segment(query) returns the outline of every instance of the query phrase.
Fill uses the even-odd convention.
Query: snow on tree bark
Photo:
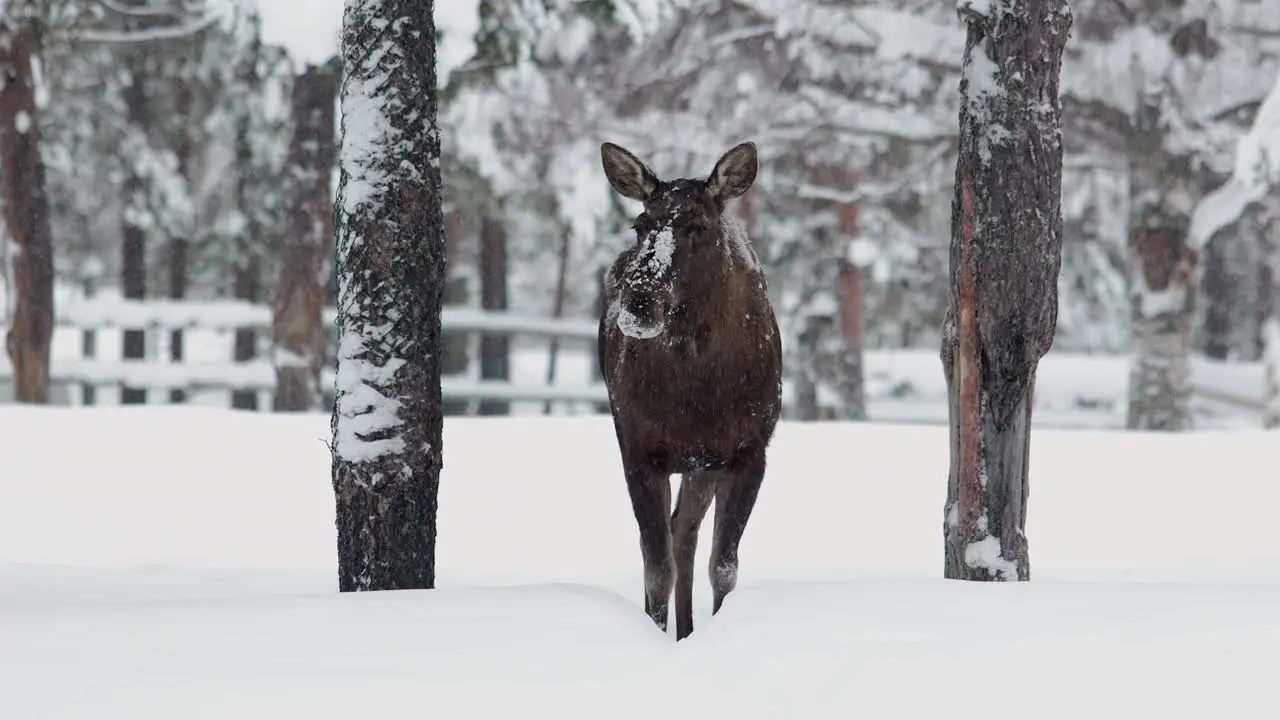
[[[1061,59],[1071,26],[1071,13],[1064,0],[961,0],[958,7],[968,26],[961,83],[960,140],[952,215],[950,302],[946,316],[941,354],[949,392],[951,463],[944,516],[945,578],[1006,581],[1030,579],[1030,565],[1025,529],[1032,399],[1037,363],[1052,345],[1056,320],[1062,227],[1060,206],[1062,159],[1061,108],[1058,91]]]
[[[1131,429],[1177,431],[1190,429],[1190,354],[1197,290],[1195,280],[1197,254],[1188,244],[1194,189],[1189,158],[1169,153],[1164,147],[1163,116],[1164,90],[1144,89],[1139,95],[1129,141],[1130,195],[1129,275],[1134,352],[1129,379],[1127,427]]]
[[[52,337],[54,304],[53,289],[54,273],[50,211],[46,188],[45,165],[40,153],[41,138],[32,63],[39,50],[38,29],[33,21],[9,17],[0,29],[0,70],[4,73],[0,93],[0,190],[8,238],[0,238],[0,242],[13,242],[11,254],[15,305],[6,339],[6,348],[13,366],[15,398],[18,402],[46,404],[49,400],[50,346]]]
[[[288,199],[273,322],[274,358],[277,379],[275,409],[279,411],[310,411],[320,403],[319,379],[323,352],[323,314],[333,249],[333,218],[331,192],[331,170],[336,154],[334,131],[334,108],[340,68],[336,58],[330,64],[308,66],[295,80],[291,99],[294,128],[289,152]]]
[[[433,5],[415,0],[346,0],[341,48],[346,72],[341,93],[342,133],[339,152],[340,184],[335,206],[339,336],[337,393],[332,422],[332,476],[337,508],[339,587],[343,591],[425,588],[434,586],[437,494],[442,459],[440,366],[441,302],[445,273]]]

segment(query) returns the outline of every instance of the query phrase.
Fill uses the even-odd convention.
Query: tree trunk
[[[442,458],[441,309],[445,270],[433,8],[430,0],[363,0],[348,3],[343,22],[342,49],[344,63],[341,180],[336,204],[339,349],[337,395],[333,417],[332,480],[335,489],[339,586],[341,592],[434,587],[437,497]]]
[[[261,277],[260,260],[251,249],[249,256],[241,261],[244,263],[233,270],[233,298],[255,304],[261,296]],[[257,358],[257,331],[251,327],[235,328],[233,346],[233,361],[237,363],[246,363]],[[232,409],[249,410],[257,410],[259,405],[257,389],[234,389],[231,396]],[[252,228],[245,231],[254,234]]]
[[[603,317],[606,311],[605,302],[605,281],[609,267],[602,266],[597,269],[595,276],[596,288],[595,307],[596,317]],[[591,356],[589,364],[591,382],[602,387],[604,382],[603,370],[598,360],[599,354],[599,348],[594,340],[591,345]],[[610,406],[607,400],[596,403],[592,406],[595,413],[600,414],[610,414]]]
[[[277,387],[274,408],[278,411],[309,411],[318,407],[323,340],[323,313],[333,245],[332,200],[330,189],[330,172],[336,153],[334,133],[334,105],[340,68],[336,61],[322,66],[309,66],[295,81],[292,97],[292,111],[295,122],[288,160],[290,183],[273,325]]]
[[[10,19],[9,25],[0,30],[0,68],[5,73],[0,89],[0,193],[8,238],[13,242],[12,271],[14,305],[11,325],[6,338],[6,348],[13,367],[15,398],[16,402],[48,404],[50,388],[50,353],[54,322],[54,275],[51,222],[44,166],[40,153],[41,136],[32,63],[39,50],[37,30],[28,22]]]
[[[96,328],[82,328],[80,332],[80,357],[86,361],[96,359],[97,355],[97,341]],[[97,386],[92,382],[86,381],[81,383],[81,404],[85,406],[92,406],[97,404]],[[83,282],[83,301],[88,302],[97,294],[97,283],[95,277],[84,277]]]
[[[488,216],[482,219],[480,233],[479,264],[481,307],[487,311],[504,311],[508,309],[506,234],[502,222],[498,219]],[[482,335],[480,347],[480,373],[483,380],[510,381],[510,336],[503,335]],[[480,400],[477,411],[479,415],[510,415],[510,402],[499,400]]]
[[[1127,425],[1129,429],[1179,431],[1191,428],[1189,364],[1196,295],[1195,270],[1197,255],[1187,244],[1193,187],[1188,158],[1171,156],[1162,146],[1161,91],[1142,91],[1129,142],[1130,182],[1130,229],[1129,248],[1132,333],[1135,353],[1130,370]]]
[[[470,333],[444,330],[441,337],[441,373],[445,376],[467,376],[470,364]],[[470,285],[466,274],[456,274],[456,268],[451,264],[447,267],[443,301],[444,306],[467,306],[470,298]],[[445,234],[446,242],[445,254],[451,263],[457,263],[459,255],[457,249],[461,236],[462,221],[459,213],[455,211],[447,214]],[[469,415],[472,404],[468,399],[445,399],[442,405],[444,416]]]
[[[124,208],[122,220],[122,247],[121,280],[122,295],[125,299],[142,300],[146,298],[147,270],[147,231],[142,218],[148,213],[145,181],[137,168],[130,167],[124,181]],[[145,55],[136,51],[127,58],[126,67],[127,84],[123,91],[127,120],[133,132],[145,137],[148,117],[146,78],[147,72]],[[146,328],[125,328],[122,333],[122,357],[125,362],[146,361]],[[120,404],[147,404],[147,389],[125,386],[121,388]]]
[[[187,60],[186,70],[180,78],[177,90],[177,113],[184,121],[176,154],[179,176],[186,185],[188,198],[190,197],[192,185],[191,164],[194,147],[193,129],[191,123],[185,119],[190,116],[194,98],[192,84],[195,80],[194,73],[194,60]],[[168,271],[169,295],[172,300],[182,300],[187,294],[189,241],[186,237],[174,237],[169,242]],[[184,331],[179,327],[170,330],[170,362],[179,365],[184,362]],[[181,388],[170,388],[170,403],[178,404],[187,402],[186,390]]]
[[[951,463],[944,516],[945,578],[970,580],[1029,580],[1030,564],[1025,528],[1033,390],[1038,361],[1052,346],[1057,311],[1057,284],[1061,261],[1061,108],[1058,91],[1061,58],[1072,20],[1065,0],[1009,0],[1005,2],[960,4],[968,29],[961,83],[960,139],[952,217],[950,302],[945,320],[941,355],[949,393]]]
[[[181,300],[185,297],[187,289],[188,250],[189,244],[185,238],[173,238],[169,244],[169,294],[171,299]],[[170,335],[170,360],[173,364],[180,365],[184,362],[184,334],[182,328],[173,328]],[[186,389],[180,388],[171,388],[169,392],[170,402],[177,404],[185,403],[187,399]]]
[[[571,236],[567,228],[562,228],[561,240],[558,252],[558,268],[553,300],[552,318],[562,318],[567,297],[567,287],[571,245]],[[546,377],[548,387],[553,387],[556,379],[559,349],[559,338],[551,337],[549,344],[548,364]],[[550,415],[552,411],[553,401],[546,400],[543,409],[544,415]]]
[[[840,309],[843,345],[841,379],[841,395],[843,400],[844,420],[867,420],[864,375],[864,325],[862,275],[860,266],[846,260],[841,263],[840,282]]]
[[[1280,428],[1280,237],[1270,236],[1270,246],[1266,249],[1269,256],[1269,274],[1270,287],[1267,295],[1269,302],[1269,316],[1263,324],[1264,360],[1266,387],[1264,411],[1264,428]],[[1272,227],[1280,227],[1280,221],[1273,220]]]
[[[235,241],[237,250],[230,273],[234,299],[255,303],[260,299],[261,289],[263,230],[261,221],[254,211],[256,199],[252,197],[251,180],[255,168],[251,116],[253,106],[249,103],[249,96],[261,89],[262,79],[258,69],[261,52],[260,35],[255,32],[235,73],[242,89],[234,136],[234,171],[236,175],[235,202],[243,221]],[[251,327],[235,328],[233,344],[233,363],[246,363],[257,358],[257,331]],[[257,389],[233,389],[231,393],[232,409],[257,410],[259,406]]]
[[[840,373],[844,420],[863,420],[867,419],[864,376],[864,322],[862,277],[861,268],[846,257],[840,264],[840,284],[838,296],[840,304],[841,336],[843,343]],[[847,242],[860,236],[857,203],[846,203],[839,208],[839,230]]]
[[[1245,218],[1241,218],[1233,225],[1218,234],[1217,239],[1208,243],[1205,248],[1203,278],[1200,290],[1204,297],[1205,306],[1203,319],[1201,348],[1206,357],[1218,360],[1228,360],[1233,348],[1232,337],[1237,318],[1232,318],[1233,286],[1240,278],[1233,278],[1226,255],[1229,245],[1234,245]]]

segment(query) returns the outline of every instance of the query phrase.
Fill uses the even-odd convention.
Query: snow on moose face
[[[619,277],[613,279],[618,293],[616,304],[610,311],[616,318],[617,327],[627,336],[638,339],[651,339],[664,333],[670,312],[682,302],[679,294],[681,273],[696,272],[699,262],[714,261],[715,253],[703,253],[719,244],[720,219],[726,201],[745,192],[754,180],[756,172],[756,152],[753,143],[744,143],[725,153],[707,179],[678,179],[667,182],[659,181],[650,169],[623,148],[606,142],[602,147],[602,158],[606,175],[614,189],[622,195],[642,202],[645,210],[634,220],[637,242]]]
[[[709,201],[704,185],[701,181],[679,180],[661,184],[634,223],[637,239],[634,254],[623,270],[620,285],[618,327],[629,336],[641,339],[656,337],[664,331],[668,312],[680,303],[677,278],[687,268],[694,268],[697,248],[717,243],[711,228],[718,225],[718,214]]]

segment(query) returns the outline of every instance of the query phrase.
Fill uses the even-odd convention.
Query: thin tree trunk
[[[171,299],[181,300],[186,296],[187,286],[188,253],[189,243],[185,238],[175,238],[170,241],[168,262],[169,272],[169,294]],[[177,366],[184,362],[184,334],[181,328],[171,329],[170,340],[170,361]],[[187,402],[186,390],[181,388],[170,388],[169,397],[171,403],[179,404]]]
[[[846,258],[841,260],[839,293],[842,347],[840,372],[843,419],[852,420],[865,420],[867,416],[864,375],[864,329],[863,288],[861,267]],[[841,206],[839,213],[839,229],[846,240],[859,237],[858,204],[847,203]]]
[[[1280,428],[1280,238],[1272,235],[1268,249],[1270,290],[1267,295],[1269,302],[1269,316],[1263,324],[1264,358],[1266,389],[1264,412],[1264,428]],[[1273,220],[1272,227],[1280,227],[1280,220]]]
[[[255,209],[256,199],[252,197],[251,180],[254,169],[250,95],[260,91],[262,80],[257,67],[261,53],[260,33],[255,32],[235,74],[244,94],[241,98],[242,107],[238,110],[234,140],[234,165],[236,176],[235,196],[236,206],[243,219],[239,233],[235,239],[236,251],[231,270],[234,299],[255,303],[261,299],[263,228]],[[257,331],[251,327],[235,328],[233,344],[233,362],[246,363],[257,358]],[[231,405],[233,409],[254,410],[259,409],[259,394],[257,389],[238,388],[231,391]]]
[[[571,238],[568,230],[562,228],[561,240],[558,252],[558,263],[557,276],[553,300],[552,317],[557,319],[563,317],[564,307],[566,302],[568,274],[571,245]],[[558,338],[552,337],[549,342],[548,354],[547,381],[548,388],[554,386],[557,374],[558,355],[560,343]],[[546,400],[543,409],[544,415],[552,414],[553,401]]]
[[[1196,299],[1196,254],[1187,244],[1193,186],[1188,159],[1170,156],[1164,149],[1161,116],[1161,92],[1141,92],[1130,138],[1130,233],[1129,244],[1131,308],[1131,329],[1135,351],[1130,373],[1127,425],[1129,429],[1178,431],[1191,429],[1189,357]]]
[[[818,350],[818,343],[822,332],[819,318],[805,316],[799,319],[802,329],[797,336],[796,364],[799,368],[794,380],[795,397],[793,403],[794,419],[801,421],[817,421],[820,416],[820,410],[818,394],[818,384],[816,375]]]
[[[864,376],[864,326],[862,272],[859,266],[845,259],[841,264],[840,307],[843,345],[841,377],[842,381],[841,393],[844,409],[844,420],[865,420],[867,416]]]
[[[280,271],[274,313],[275,366],[277,383],[274,408],[278,411],[311,411],[320,403],[319,382],[322,359],[318,351],[323,345],[323,312],[333,244],[332,201],[330,190],[330,171],[336,155],[334,132],[334,105],[340,68],[336,61],[322,66],[310,66],[294,81],[292,108],[295,125],[288,160],[290,172],[289,204],[280,258]]]
[[[97,358],[96,328],[82,328],[80,334],[81,358],[87,361]],[[94,383],[87,381],[81,383],[81,405],[90,406],[96,405],[97,401],[96,391],[97,387]],[[85,277],[83,281],[83,300],[88,303],[97,293],[97,283],[95,277]]]
[[[48,404],[50,391],[50,354],[54,320],[52,232],[44,166],[40,153],[41,136],[32,63],[39,50],[37,29],[29,22],[11,18],[0,32],[0,69],[5,73],[0,89],[0,193],[8,238],[0,238],[0,242],[13,242],[11,255],[14,307],[12,311],[12,324],[6,336],[6,348],[13,367],[15,400],[24,403]]]
[[[499,219],[486,215],[481,222],[479,256],[481,307],[487,311],[504,311],[508,309],[506,233],[505,228]],[[504,334],[484,334],[480,342],[480,373],[483,380],[510,381],[510,337]],[[511,406],[509,401],[485,399],[479,402],[477,415],[509,415]]]
[[[136,168],[129,167],[124,183],[124,209],[122,221],[122,247],[121,280],[122,295],[125,299],[142,300],[146,298],[147,270],[147,231],[140,218],[147,213],[146,183]],[[128,58],[126,64],[127,84],[123,91],[127,120],[133,132],[145,137],[148,118],[146,78],[146,58],[141,52],[134,52]],[[146,360],[146,328],[125,328],[122,333],[122,357],[125,363]],[[147,404],[147,389],[127,386],[121,388],[120,404]]]
[[[597,317],[603,317],[605,313],[605,280],[609,267],[601,266],[596,273],[596,291],[595,308]],[[603,370],[598,360],[599,354],[599,348],[594,341],[591,346],[590,375],[591,382],[603,388],[604,379]],[[606,400],[593,404],[593,409],[598,414],[610,414],[610,404]]]
[[[234,269],[233,282],[233,298],[257,304],[261,295],[261,274],[259,257],[251,255],[243,265]],[[257,331],[251,327],[235,328],[233,344],[233,361],[237,363],[247,363],[257,358]],[[257,389],[233,389],[231,403],[233,409],[248,410],[257,410],[259,406]]]
[[[193,72],[194,60],[187,60],[187,69],[180,78],[177,90],[177,114],[184,119],[177,151],[178,174],[186,185],[189,196],[191,187],[191,164],[194,147],[193,129],[189,121],[185,120],[190,114],[195,94],[191,85],[194,81]],[[169,295],[172,300],[183,300],[187,294],[189,241],[186,237],[174,237],[169,242],[168,266]],[[179,365],[184,361],[184,331],[180,328],[173,328],[170,333],[170,362]],[[170,403],[178,404],[187,402],[186,390],[181,388],[170,388]]]
[[[1029,580],[1030,560],[1025,531],[1031,421],[1035,375],[1039,360],[1052,346],[1057,311],[1057,284],[1061,261],[1061,108],[1058,91],[1061,60],[1072,19],[1064,0],[1011,0],[1001,3],[961,4],[960,9],[968,27],[961,83],[960,138],[952,216],[950,303],[945,320],[941,355],[949,393],[951,463],[944,516],[945,578],[972,580]]]
[[[1245,220],[1243,217],[1230,227],[1219,232],[1215,240],[1208,243],[1205,248],[1203,277],[1200,289],[1204,297],[1205,306],[1202,329],[1203,339],[1201,347],[1206,357],[1218,360],[1225,360],[1231,355],[1234,326],[1239,319],[1232,317],[1233,285],[1240,280],[1232,277],[1227,257],[1227,246],[1237,242]]]
[[[462,220],[458,211],[452,211],[446,215],[445,243],[445,255],[449,260],[442,303],[446,306],[468,306],[470,287],[467,275],[457,273],[454,265],[459,259],[458,246],[461,239]],[[442,334],[441,373],[445,376],[467,376],[470,364],[470,333],[444,330]],[[443,413],[448,416],[468,415],[472,404],[469,400],[456,398],[443,400]]]
[[[442,457],[441,308],[446,269],[443,227],[432,0],[367,0],[346,5],[341,46],[346,74],[341,95],[344,109],[340,187],[336,203],[339,348],[337,395],[333,417],[332,476],[336,505],[339,589],[343,591],[431,588],[435,582],[436,509]]]

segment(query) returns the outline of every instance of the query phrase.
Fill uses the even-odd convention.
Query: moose
[[[677,641],[691,635],[693,568],[699,528],[714,498],[716,507],[709,572],[715,615],[737,583],[739,545],[765,476],[767,450],[780,414],[782,358],[780,336],[760,264],[740,219],[726,213],[726,204],[744,194],[757,178],[757,146],[746,141],[722,155],[707,178],[662,181],[630,151],[606,141],[601,148],[603,168],[611,187],[622,196],[642,202],[643,210],[634,220],[636,242],[619,255],[604,278],[603,310],[598,332],[598,359],[607,391],[626,482],[641,540],[646,613],[665,633],[674,585]],[[683,475],[673,513],[671,507],[671,475]]]

